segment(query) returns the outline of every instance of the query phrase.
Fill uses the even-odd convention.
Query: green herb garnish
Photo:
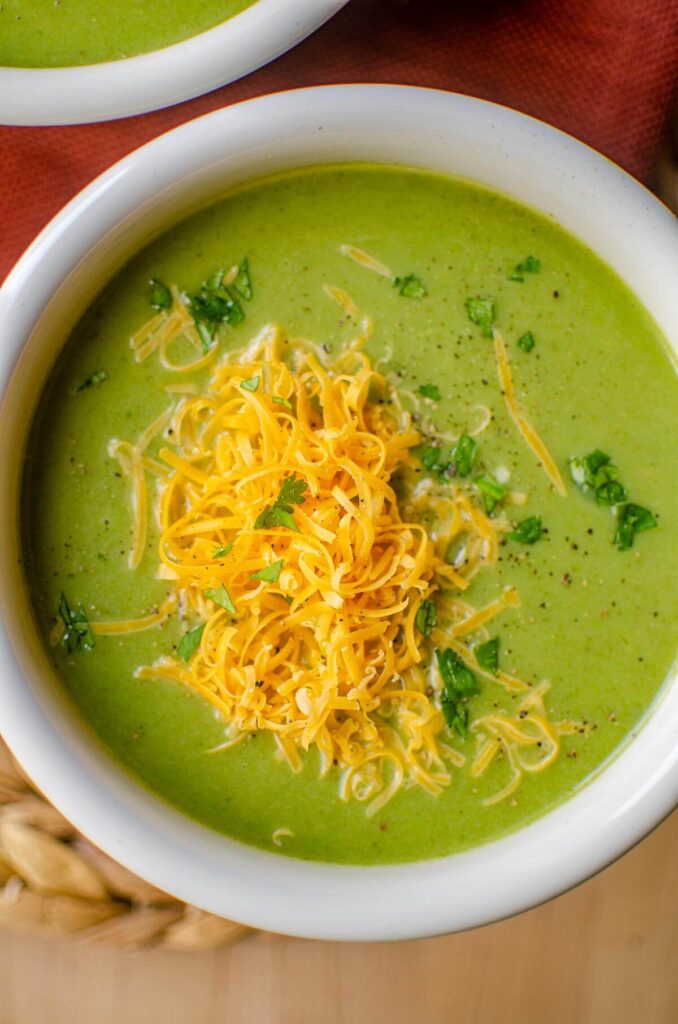
[[[208,281],[203,284],[199,293],[188,298],[189,308],[202,343],[203,351],[208,352],[213,345],[218,328],[222,325],[235,326],[244,320],[245,314],[240,303],[223,284],[223,271],[219,271]]]
[[[499,654],[500,638],[497,636],[475,648],[474,652],[479,665],[483,669],[494,674],[498,671],[499,665]]]
[[[422,384],[417,388],[418,393],[424,397],[432,400],[438,403],[441,399],[441,392],[436,384]]]
[[[64,625],[64,630],[61,641],[70,654],[79,649],[86,651],[92,650],[95,644],[95,640],[87,616],[81,604],[77,609],[72,610],[63,591],[59,596],[58,613]]]
[[[626,489],[618,480],[618,469],[612,462],[610,456],[600,450],[596,449],[587,456],[570,459],[569,466],[571,477],[575,483],[583,493],[595,493],[596,500],[599,504],[609,506],[618,504],[626,499],[627,493]]]
[[[215,559],[219,558],[224,557],[233,549],[233,542],[223,546],[218,547],[214,550],[211,557]]]
[[[185,662],[189,662],[199,645],[205,628],[205,623],[202,624],[189,631],[182,636],[178,648],[179,655]]]
[[[613,540],[619,550],[626,550],[632,547],[636,533],[657,527],[657,522],[654,516],[648,509],[633,503],[627,503],[616,506],[617,525]]]
[[[274,395],[272,398],[272,402],[280,405],[292,411],[292,404],[289,400],[285,398],[280,396]]]
[[[497,504],[507,496],[508,492],[507,488],[498,482],[495,478],[488,474],[483,474],[475,479],[476,486],[482,495],[485,509],[489,514],[493,512]]]
[[[451,465],[451,454],[442,448],[431,446],[423,449],[420,454],[420,460],[425,468],[442,479]]]
[[[456,470],[456,474],[461,477],[466,477],[471,473],[475,460],[477,452],[477,444],[473,438],[463,433],[452,449],[451,453],[452,461]]]
[[[269,529],[277,527],[284,527],[296,532],[300,532],[293,518],[293,506],[301,504],[305,501],[304,494],[307,488],[307,483],[294,474],[284,480],[277,498],[274,504],[264,508],[255,521],[255,529]]]
[[[531,352],[536,343],[533,333],[530,331],[526,331],[518,340],[518,346],[526,353]]]
[[[172,295],[170,290],[164,283],[157,279],[153,278],[149,281],[151,288],[150,303],[153,308],[160,311],[170,309],[172,305]]]
[[[509,280],[521,282],[524,281],[524,273],[535,273],[539,272],[541,265],[540,260],[530,255],[523,261],[516,265],[514,271],[510,276]]]
[[[249,269],[248,257],[245,257],[240,264],[237,275],[232,282],[232,286],[242,298],[248,301],[251,300],[253,294]]]
[[[250,579],[255,580],[272,583],[276,583],[280,575],[284,563],[284,559],[281,559],[263,568],[250,576]]]
[[[245,390],[252,393],[256,392],[257,388],[258,388],[260,379],[258,375],[253,377],[242,381],[240,387]]]
[[[518,524],[515,530],[508,533],[508,538],[522,543],[531,545],[537,542],[541,537],[543,533],[542,519],[538,516],[531,516]]]
[[[468,316],[472,323],[480,327],[484,335],[491,338],[493,335],[493,330],[495,319],[495,304],[494,299],[487,297],[469,297],[466,301],[466,308]]]
[[[480,688],[475,676],[452,649],[436,650],[436,657],[444,688],[441,698],[441,706],[448,726],[453,727],[462,737],[466,736],[468,721],[468,710],[466,706],[467,698],[479,694]]]
[[[77,394],[91,387],[98,386],[109,378],[108,372],[104,369],[100,369],[95,371],[88,377],[75,389]]]
[[[428,599],[421,602],[415,616],[415,626],[423,636],[428,637],[437,625],[437,612],[435,604],[432,600]]]
[[[232,614],[236,614],[236,609],[224,584],[221,584],[219,588],[215,589],[209,589],[204,592],[206,597]]]
[[[413,274],[402,277],[396,277],[393,282],[398,291],[401,296],[412,299],[422,299],[427,293],[422,281],[419,277]]]

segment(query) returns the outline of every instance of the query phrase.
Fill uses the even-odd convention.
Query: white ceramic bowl
[[[178,128],[130,155],[91,184],[52,221],[22,257],[0,292],[0,393],[5,395],[0,414],[0,601],[4,625],[0,638],[0,729],[21,762],[47,796],[87,835],[119,861],[174,895],[216,913],[274,931],[332,939],[380,939],[424,936],[472,927],[526,909],[578,883],[629,848],[670,811],[678,795],[678,685],[669,681],[633,736],[597,777],[565,804],[515,834],[459,855],[401,866],[356,867],[304,862],[250,848],[210,831],[173,811],[133,782],[89,737],[58,688],[35,634],[19,564],[16,509],[19,477],[29,416],[65,332],[98,289],[136,247],[228,185],[274,170],[321,162],[361,160],[402,163],[444,171],[479,181],[546,212],[602,256],[633,289],[675,345],[678,340],[678,230],[669,211],[626,174],[582,144],[528,117],[485,102],[435,91],[388,86],[339,86],[288,92],[224,109]]]
[[[89,65],[58,68],[22,68],[0,67],[0,125],[51,125],[94,122],[130,116],[165,107],[208,92],[248,74],[287,51],[313,32],[346,4],[349,0],[258,0],[253,6],[215,27],[171,46],[135,57]]]

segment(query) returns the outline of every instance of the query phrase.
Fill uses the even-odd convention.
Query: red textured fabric
[[[676,84],[678,41],[678,2],[672,0],[353,0],[329,23],[295,49],[249,77],[196,100],[147,115],[102,124],[54,128],[0,128],[0,280],[43,225],[78,190],[117,159],[166,130],[210,110],[256,95],[311,84],[374,81],[432,86],[497,101],[548,121],[596,147],[642,180],[650,175]]]

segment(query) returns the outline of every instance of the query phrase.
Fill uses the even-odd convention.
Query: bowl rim
[[[39,126],[91,123],[136,115],[170,106],[206,93],[242,77],[270,62],[296,45],[316,30],[347,4],[349,0],[256,0],[251,6],[210,28],[171,45],[127,58],[91,64],[57,67],[22,67],[0,66],[0,125]]]
[[[214,833],[159,802],[107,759],[63,707],[18,667],[26,655],[2,572],[0,580],[0,664],[4,665],[0,730],[34,781],[80,830],[127,867],[183,900],[258,928],[312,938],[366,940],[424,937],[472,927],[515,914],[567,890],[621,855],[669,813],[678,799],[678,686],[668,683],[621,749],[590,782],[564,803],[510,835],[459,854],[407,864],[363,867],[301,861],[256,849]],[[669,337],[678,322],[677,254],[678,230],[670,212],[630,176],[586,146],[543,123],[496,104],[440,91],[394,85],[344,85],[295,90],[250,100],[219,110],[176,128],[124,158],[89,185],[54,218],[23,255],[0,290],[0,317],[6,338],[0,356],[0,392],[8,391],[0,410],[0,485],[2,456],[16,433],[8,423],[9,379],[47,301],[59,284],[73,275],[99,237],[106,238],[123,214],[218,156],[220,138],[228,138],[231,160],[247,154],[268,169],[276,153],[317,154],[296,164],[330,162],[379,150],[385,162],[413,163],[441,171],[431,153],[443,153],[461,169],[483,157],[482,173],[507,184],[494,187],[518,198],[528,172],[539,200],[530,204],[561,219],[563,209],[580,225],[584,242],[605,226],[597,251],[628,281]],[[640,237],[655,255],[649,272],[637,258],[637,246]],[[0,550],[3,560],[12,557],[6,546]]]

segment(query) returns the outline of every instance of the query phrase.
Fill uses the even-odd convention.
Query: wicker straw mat
[[[227,944],[249,931],[244,926],[217,917],[177,901],[134,875],[92,845],[34,788],[11,758],[0,740],[0,927],[45,934],[78,934],[89,941],[133,948],[150,945],[185,951],[209,949]]]

